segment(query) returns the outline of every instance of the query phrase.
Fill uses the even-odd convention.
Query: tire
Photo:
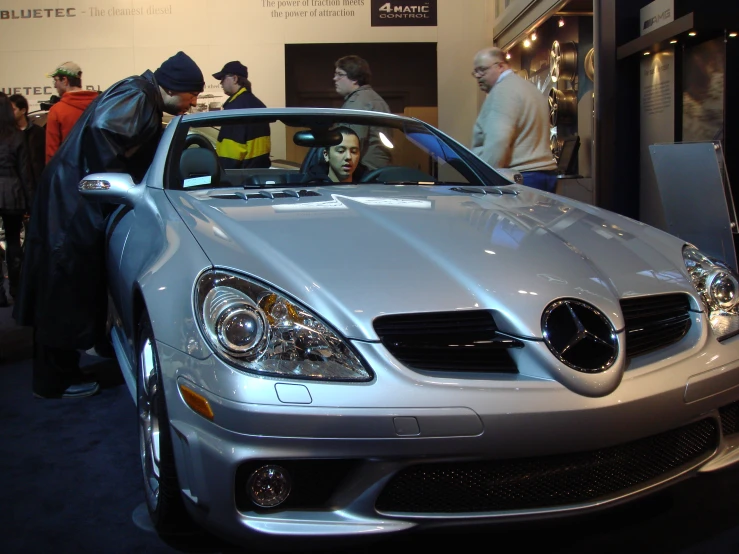
[[[160,535],[174,535],[193,534],[193,524],[185,508],[178,481],[173,451],[172,432],[168,416],[159,361],[151,324],[148,314],[144,313],[139,322],[137,341],[137,404],[140,456],[142,464],[146,505],[154,527]]]

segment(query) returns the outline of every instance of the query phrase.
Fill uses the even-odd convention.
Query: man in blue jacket
[[[270,159],[271,141],[269,124],[265,122],[246,125],[224,125],[219,132],[216,149],[221,165],[225,169],[256,168],[270,168]],[[224,91],[230,97],[223,105],[224,110],[247,108],[263,108],[267,106],[252,93],[252,87],[248,77],[248,68],[238,61],[232,61],[225,64],[221,71],[213,74],[214,79],[219,80]]]

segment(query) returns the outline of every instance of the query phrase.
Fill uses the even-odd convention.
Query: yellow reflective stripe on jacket
[[[216,150],[219,157],[241,160],[250,159],[270,153],[271,149],[271,137],[260,137],[247,141],[244,145],[230,139],[226,139],[217,142]]]
[[[245,89],[247,88],[243,87],[239,89],[239,91],[232,96],[228,98],[224,104],[224,106],[227,104],[231,103],[243,93],[249,92]]]

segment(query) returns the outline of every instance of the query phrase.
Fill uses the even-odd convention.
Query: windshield
[[[276,117],[255,117],[243,116],[224,119],[182,121],[179,126],[171,149],[168,188],[182,190],[205,188],[272,188],[301,187],[322,184],[359,184],[368,183],[471,186],[505,185],[510,183],[461,146],[420,121],[386,117],[357,117],[309,114],[304,116]]]

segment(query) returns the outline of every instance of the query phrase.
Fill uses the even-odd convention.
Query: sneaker
[[[97,394],[101,388],[97,382],[85,382],[71,385],[65,389],[61,395],[42,395],[35,392],[33,393],[34,397],[43,399],[66,398],[82,398],[91,396]]]

